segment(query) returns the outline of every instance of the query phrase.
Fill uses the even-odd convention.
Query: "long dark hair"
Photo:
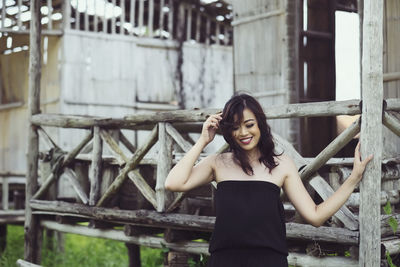
[[[233,131],[234,125],[243,120],[243,110],[247,108],[253,112],[256,118],[258,126],[260,130],[260,139],[258,145],[257,145],[261,154],[259,162],[264,164],[270,171],[278,165],[274,160],[274,156],[279,156],[275,152],[275,146],[271,132],[270,126],[267,124],[266,117],[262,108],[258,101],[250,95],[244,94],[239,94],[233,96],[225,105],[223,110],[222,119],[220,123],[220,127],[224,138],[230,147],[230,152],[233,152],[234,161],[238,163],[246,174],[253,175],[254,173],[246,153],[233,138]],[[234,120],[236,116],[237,121]]]

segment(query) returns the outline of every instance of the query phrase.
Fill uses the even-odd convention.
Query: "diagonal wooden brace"
[[[107,190],[105,194],[101,198],[96,205],[99,207],[105,205],[110,198],[116,193],[128,176],[128,174],[131,170],[135,169],[145,155],[157,141],[158,133],[158,126],[156,125],[153,129],[149,137],[143,146],[136,150],[132,157],[126,165],[121,171],[114,181]]]

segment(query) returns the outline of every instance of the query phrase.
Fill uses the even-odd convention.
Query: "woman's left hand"
[[[362,176],[367,164],[372,160],[373,156],[374,155],[369,155],[368,157],[363,160],[361,158],[360,147],[360,143],[359,141],[355,149],[354,156],[354,161],[353,166],[352,175],[356,180],[357,178],[357,184],[362,178]]]

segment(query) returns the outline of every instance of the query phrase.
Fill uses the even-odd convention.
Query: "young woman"
[[[209,249],[210,255],[209,266],[228,267],[242,266],[253,267],[275,267],[288,266],[287,259],[286,234],[283,205],[280,200],[280,189],[282,188],[296,209],[305,220],[317,227],[321,225],[337,211],[346,201],[362,177],[366,164],[371,160],[372,155],[362,161],[358,144],[355,150],[355,156],[353,170],[350,176],[332,196],[317,206],[306,190],[300,178],[296,167],[292,159],[287,154],[276,154],[270,128],[267,123],[265,115],[259,103],[252,97],[245,94],[233,96],[226,104],[222,113],[212,115],[204,122],[201,136],[189,152],[172,168],[165,182],[166,189],[173,191],[187,191],[215,180],[218,184],[216,196],[216,218],[215,227],[210,242]],[[213,140],[218,129],[222,131],[224,138],[230,147],[230,151],[226,153],[210,155],[194,166],[202,150]]]

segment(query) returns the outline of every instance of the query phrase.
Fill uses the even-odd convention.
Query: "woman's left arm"
[[[289,199],[303,218],[311,224],[316,227],[320,226],[340,209],[345,203],[361,179],[366,166],[373,156],[372,155],[361,161],[360,148],[360,144],[358,144],[355,150],[353,170],[351,174],[334,194],[317,206],[305,188],[297,171],[297,169],[292,160],[287,156],[282,162],[287,171],[287,175],[283,184],[283,188]]]

